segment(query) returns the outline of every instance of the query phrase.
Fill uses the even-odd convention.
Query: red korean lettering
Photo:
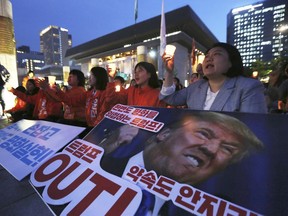
[[[206,212],[205,215],[214,215],[214,211],[215,205],[214,207],[213,203],[217,203],[218,201],[219,200],[215,197],[209,196],[208,194],[204,194],[203,197],[204,201],[197,211],[198,212],[202,214],[204,214],[204,212]]]
[[[94,160],[92,159],[95,159],[100,153],[101,155],[102,151],[96,148],[92,148],[91,150],[90,148],[90,151],[82,157],[83,160],[90,163]]]
[[[196,189],[186,185],[185,185],[179,189],[181,190],[179,191],[180,195],[177,196],[175,202],[176,202],[181,205],[189,209],[194,210],[195,206],[193,204],[197,205],[197,202],[201,200],[201,192],[197,190]],[[184,200],[187,200],[188,198],[189,202]]]
[[[137,166],[133,166],[128,170],[130,171],[126,173],[126,176],[131,178],[133,180],[131,181],[137,182],[140,176],[141,177],[145,171],[145,169],[143,169]]]
[[[74,141],[74,142],[70,144],[70,145],[65,148],[65,150],[71,153],[72,153],[76,150],[81,146],[81,142],[77,141]]]
[[[137,117],[133,119],[130,123],[131,125],[135,125],[136,126],[140,123],[142,119],[141,118],[137,118]]]
[[[174,184],[175,186],[175,181],[163,176],[160,176],[160,177],[157,182],[155,186],[153,188],[154,191],[164,196],[169,197],[171,191],[172,191]]]
[[[135,110],[131,113],[134,115],[143,117],[149,113],[149,110],[139,108],[135,108]]]
[[[216,215],[224,215],[227,204],[227,202],[223,200],[222,199],[219,205],[218,210]]]
[[[145,128],[146,126],[147,125],[151,122],[148,120],[143,119],[136,125],[141,128]]]
[[[128,187],[117,201],[111,208],[107,213],[106,216],[114,216],[119,214],[122,213],[137,194],[137,192],[129,188]]]
[[[193,190],[192,188],[187,186],[183,186],[182,188],[181,186],[179,193],[180,191],[180,195],[177,196],[175,200],[175,202],[189,209],[194,210],[195,206],[190,203],[191,202],[187,202],[183,199],[191,198],[193,195]]]
[[[146,118],[153,119],[157,116],[159,112],[157,111],[150,110],[150,111],[146,116]]]
[[[164,125],[164,124],[160,122],[150,121],[148,125],[147,123],[146,129],[148,129],[152,131],[159,131]]]
[[[247,211],[246,210],[239,207],[233,205],[229,205],[229,209],[230,209],[236,213],[237,213],[238,216],[246,216],[247,215]]]
[[[152,171],[148,172],[143,175],[142,176],[139,181],[140,182],[146,185],[147,188],[151,189],[154,184],[155,184],[157,177],[156,173]]]

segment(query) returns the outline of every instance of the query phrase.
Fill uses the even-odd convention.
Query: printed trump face
[[[228,129],[221,126],[215,123],[189,118],[180,127],[172,129],[167,128],[165,129],[157,135],[157,141],[146,146],[144,150],[144,162],[147,170],[154,170],[159,175],[163,175],[179,182],[193,185],[201,182],[223,169],[233,162],[245,149],[244,145],[241,144],[243,140],[237,135]]]

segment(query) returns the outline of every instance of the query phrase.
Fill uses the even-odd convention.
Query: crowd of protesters
[[[15,122],[23,118],[28,119],[41,119],[66,124],[93,128],[102,120],[106,112],[119,103],[134,106],[185,108],[196,110],[203,110],[237,112],[258,113],[265,113],[288,109],[286,101],[288,96],[288,64],[283,69],[278,68],[269,73],[270,81],[266,86],[258,80],[244,76],[244,68],[239,51],[233,46],[226,43],[217,43],[207,50],[204,60],[197,68],[196,72],[192,74],[188,87],[184,87],[178,78],[174,76],[174,57],[163,55],[162,59],[166,70],[164,79],[160,80],[157,75],[155,66],[147,62],[139,62],[134,69],[134,78],[126,88],[124,77],[116,76],[112,80],[104,67],[93,67],[90,71],[88,82],[89,88],[85,83],[85,77],[83,71],[72,69],[68,78],[68,85],[63,89],[54,83],[50,83],[45,79],[35,78],[34,73],[29,71],[23,81],[26,85],[9,89],[16,97],[15,107],[4,112],[9,113],[11,121]]]

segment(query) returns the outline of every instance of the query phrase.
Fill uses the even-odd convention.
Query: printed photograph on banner
[[[186,192],[175,191],[171,185],[164,184],[165,198],[158,192],[153,193],[154,187],[157,192],[159,176],[163,176],[172,180],[178,184],[185,184],[193,187],[199,185],[215,175],[226,169],[228,166],[241,161],[241,159],[251,151],[261,149],[264,145],[249,128],[239,120],[231,116],[219,113],[209,112],[179,112],[175,115],[171,115],[170,110],[164,109],[160,109],[159,114],[156,120],[164,124],[160,132],[153,132],[130,125],[128,121],[121,125],[105,123],[106,128],[102,130],[105,132],[104,139],[95,142],[92,138],[99,137],[91,131],[85,139],[90,141],[96,143],[104,149],[104,156],[101,162],[101,166],[104,170],[127,179],[128,174],[131,180],[138,185],[143,181],[147,184],[141,187],[155,195],[155,202],[160,203],[158,207],[154,207],[152,211],[155,214],[163,214],[164,209],[170,208],[182,214],[191,213],[195,214],[214,213],[222,211],[225,202],[224,212],[232,214],[236,214],[240,211],[254,214],[253,210],[246,209],[235,204],[225,200],[226,199],[217,198],[210,194],[200,196],[208,198],[206,199],[194,199],[190,189],[190,195],[185,197]],[[145,170],[154,171],[156,175],[145,174]],[[212,196],[215,203],[211,206],[206,204],[212,199]],[[168,208],[166,205],[167,200],[173,203]],[[136,171],[135,165],[144,168]],[[136,116],[129,116],[129,119],[138,118],[137,113]],[[167,116],[174,116],[175,118],[168,119]],[[94,129],[96,134],[98,131],[98,127]],[[122,110],[126,111],[127,107],[123,107]],[[183,198],[182,202],[178,201]],[[164,117],[162,121],[161,116]]]

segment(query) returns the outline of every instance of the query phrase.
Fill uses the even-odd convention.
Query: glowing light
[[[149,56],[153,58],[156,56],[156,51],[152,50],[149,52]]]

